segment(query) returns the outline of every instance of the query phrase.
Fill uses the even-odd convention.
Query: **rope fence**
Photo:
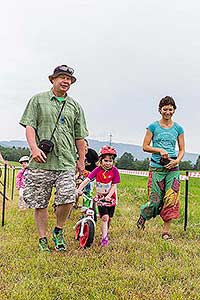
[[[141,171],[131,170],[119,169],[119,172],[122,174],[133,175],[140,176],[144,176],[148,177],[149,176],[149,172],[147,171]],[[186,180],[188,179],[187,176],[190,177],[196,178],[200,178],[200,172],[188,172],[187,170],[188,174],[189,175],[180,175],[180,180]]]
[[[2,228],[5,224],[5,216],[6,200],[10,200],[8,196],[6,195],[8,188],[10,185],[11,183],[11,197],[12,201],[14,197],[15,179],[15,170],[17,169],[21,169],[21,167],[9,166],[11,165],[6,164],[4,165],[0,165],[0,169],[4,169],[4,171],[3,182],[0,177],[0,183],[2,187],[3,185],[3,191],[0,191],[0,196],[1,194],[3,199],[2,204],[2,219],[1,224],[2,222]],[[12,170],[12,182],[10,179],[10,173]]]
[[[10,186],[11,192],[11,199],[12,201],[14,197],[15,181],[15,171],[19,169],[21,169],[21,167],[10,166],[6,164],[7,165],[0,165],[0,169],[4,169],[4,176],[3,181],[4,182],[0,181],[1,186],[3,186],[3,192],[0,191],[0,195],[1,194],[3,198],[2,211],[2,226],[6,225],[5,224],[5,214],[6,200],[10,200],[9,199],[6,194],[7,192],[7,186],[8,188],[11,182],[11,188]],[[184,217],[184,231],[186,231],[188,220],[188,196],[189,182],[189,178],[200,178],[200,172],[188,172],[187,170],[185,175],[180,175],[180,180],[185,181],[185,196]],[[141,171],[131,170],[119,169],[120,174],[131,175],[148,177],[150,172],[146,171]],[[10,180],[10,171],[12,171],[12,180]]]

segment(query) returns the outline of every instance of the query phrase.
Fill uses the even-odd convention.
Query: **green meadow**
[[[119,202],[110,230],[110,245],[106,248],[99,247],[100,233],[100,221],[98,220],[94,245],[89,250],[80,249],[78,243],[74,238],[74,232],[73,227],[80,215],[79,210],[73,210],[70,219],[68,219],[64,230],[67,243],[67,253],[56,253],[53,249],[53,243],[51,239],[51,233],[55,221],[52,207],[49,205],[49,229],[48,233],[49,243],[52,250],[50,254],[38,253],[38,239],[34,223],[32,210],[19,211],[17,205],[18,195],[16,190],[13,199],[6,202],[5,226],[0,228],[0,300],[53,300],[78,299],[85,300],[100,299],[113,300],[117,299],[172,300],[200,300],[200,178],[189,178],[189,210],[187,232],[183,231],[185,182],[182,182],[181,193],[181,216],[179,220],[174,222],[172,226],[173,241],[165,241],[161,239],[162,222],[159,217],[148,221],[144,231],[137,230],[136,224],[139,213],[139,206],[147,200],[147,178],[127,175],[122,175],[118,190]],[[2,214],[2,199],[0,195],[0,205]],[[11,192],[10,187],[7,194],[10,199]]]

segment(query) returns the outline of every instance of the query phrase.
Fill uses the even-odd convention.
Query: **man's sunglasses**
[[[61,65],[63,66],[60,66],[55,69],[58,69],[54,71],[63,71],[70,74],[71,76],[74,72],[74,69],[71,68],[66,65]]]

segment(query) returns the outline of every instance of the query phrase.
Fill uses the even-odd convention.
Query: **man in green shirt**
[[[55,68],[53,74],[48,77],[53,86],[50,91],[41,93],[36,95],[31,98],[27,105],[20,122],[26,129],[26,136],[31,152],[32,160],[29,165],[30,169],[27,178],[23,196],[29,208],[35,208],[35,221],[39,235],[39,250],[49,252],[49,248],[46,234],[48,222],[48,206],[52,191],[54,185],[56,189],[54,204],[56,219],[56,226],[53,231],[53,239],[56,251],[66,251],[66,244],[63,235],[63,227],[75,201],[75,168],[80,172],[84,171],[85,153],[85,144],[84,139],[88,134],[84,113],[80,105],[66,94],[70,87],[76,80],[73,74],[74,70],[66,65],[62,65]],[[47,139],[52,141],[54,145],[52,151],[48,153],[41,150],[42,147],[38,147],[40,141]],[[76,152],[78,152],[78,162]]]

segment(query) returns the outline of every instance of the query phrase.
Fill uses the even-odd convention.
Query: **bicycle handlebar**
[[[112,199],[111,201],[105,199],[105,196],[100,197],[102,198],[92,197],[92,198],[94,202],[100,201],[104,203],[112,203]],[[83,194],[80,196],[82,196],[88,200],[91,200],[90,196],[89,198],[83,191]]]

